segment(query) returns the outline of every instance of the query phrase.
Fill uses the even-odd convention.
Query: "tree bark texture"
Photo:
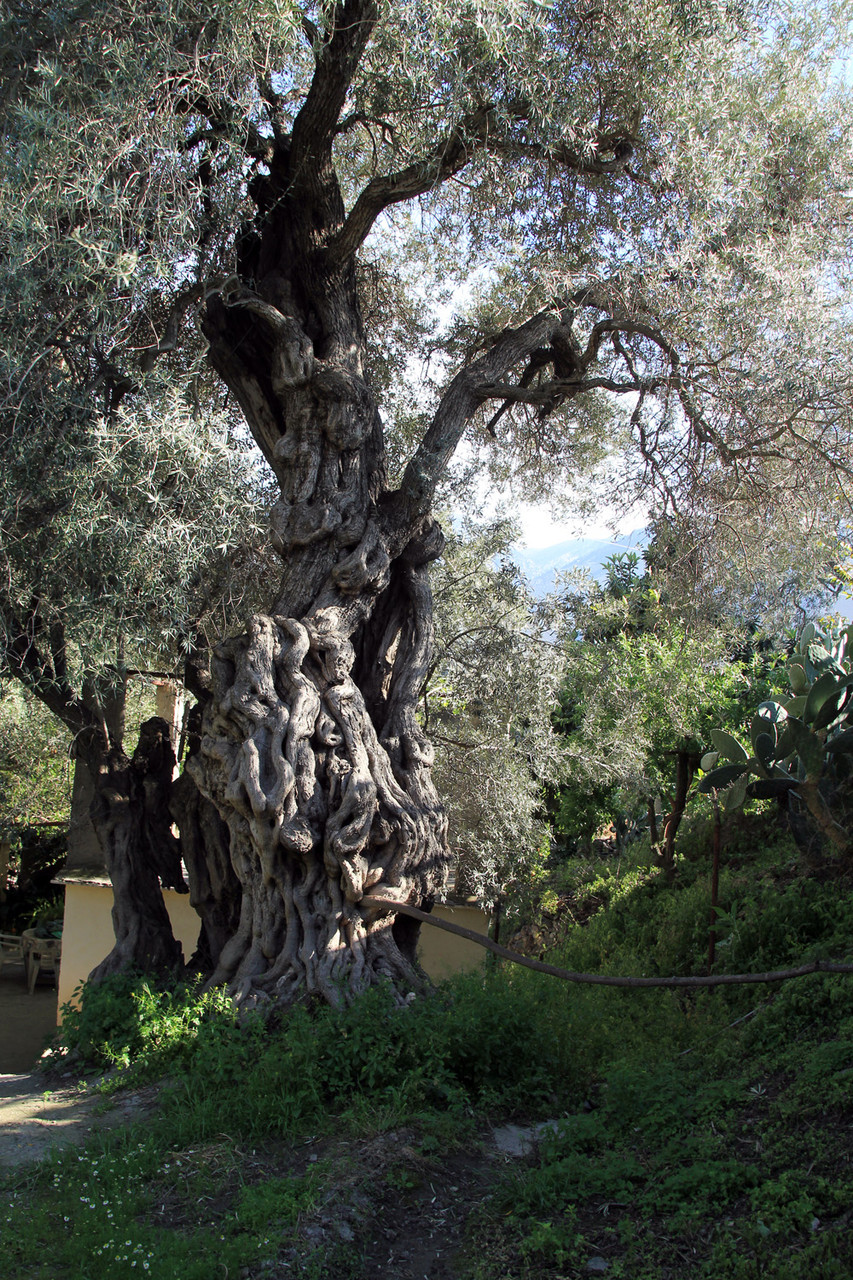
[[[172,784],[170,796],[170,811],[180,831],[181,851],[190,889],[190,903],[200,916],[201,926],[196,951],[189,961],[188,969],[209,975],[217,966],[222,949],[237,931],[240,918],[242,889],[231,862],[229,830],[215,805],[202,794],[193,778],[191,769],[186,768]],[[199,752],[202,712],[209,695],[199,683],[197,668],[188,665],[189,682],[200,701],[192,709],[186,723],[187,759],[192,760]]]
[[[118,664],[98,674],[87,672],[79,694],[71,685],[66,671],[64,626],[60,613],[53,619],[45,645],[46,628],[35,600],[31,614],[20,619],[12,612],[14,627],[4,655],[11,672],[62,721],[73,735],[77,760],[85,769],[75,772],[75,800],[89,791],[77,787],[84,774],[90,786],[89,818],[113,886],[115,946],[89,977],[94,982],[123,969],[176,972],[184,963],[180,944],[175,940],[160,886],[187,892],[181,868],[180,847],[172,831],[168,805],[175,763],[168,724],[157,716],[143,724],[132,759],[124,751],[126,688],[126,671]],[[75,860],[74,867],[85,866],[85,844],[82,859]]]
[[[431,660],[433,632],[428,563],[440,553],[444,539],[430,515],[430,483],[419,502],[388,489],[379,406],[365,378],[365,348],[354,255],[365,233],[343,235],[347,217],[333,162],[333,140],[351,77],[370,34],[377,12],[362,0],[347,0],[318,55],[313,84],[289,134],[277,133],[265,168],[251,179],[256,224],[236,239],[237,274],[205,303],[204,324],[212,364],[233,393],[281,489],[271,517],[270,539],[284,564],[269,614],[253,618],[248,634],[223,642],[213,653],[199,749],[187,765],[201,792],[212,801],[228,829],[232,864],[243,894],[237,931],[222,948],[210,982],[227,984],[239,1003],[290,1003],[304,996],[340,1003],[378,980],[389,980],[402,999],[427,983],[415,957],[419,924],[360,904],[364,892],[428,909],[445,881],[448,857],[445,818],[430,778],[432,751],[416,721],[417,700]]]
[[[416,961],[417,924],[402,927],[374,907],[364,910],[359,903],[365,891],[428,908],[444,882],[447,858],[445,819],[430,779],[431,752],[415,721],[412,689],[422,681],[431,638],[425,568],[399,567],[398,576],[407,579],[412,601],[403,631],[397,628],[390,584],[376,603],[370,621],[389,621],[371,663],[366,658],[374,632],[363,624],[355,635],[343,619],[354,615],[344,608],[316,610],[301,620],[280,615],[255,617],[248,634],[218,646],[212,665],[212,696],[205,713],[201,752],[189,766],[228,824],[232,864],[242,887],[241,918],[235,935],[223,948],[211,983],[227,982],[241,1004],[272,999],[283,1004],[313,994],[336,1004],[380,979],[389,979],[401,995],[425,985]],[[354,638],[362,653],[362,687],[354,679],[356,648]],[[388,677],[374,689],[379,671]]]
[[[415,955],[419,925],[358,906],[365,890],[428,908],[446,880],[446,821],[429,775],[433,754],[416,720],[417,700],[432,658],[433,630],[428,565],[440,552],[444,540],[433,520],[399,505],[385,489],[378,412],[361,377],[360,342],[326,344],[348,353],[341,374],[324,369],[306,383],[311,341],[290,322],[266,358],[275,371],[264,391],[274,397],[282,432],[271,451],[283,493],[272,514],[272,539],[286,566],[271,614],[255,617],[247,635],[225,642],[214,651],[199,752],[189,765],[193,776],[228,825],[232,863],[242,889],[241,917],[235,936],[223,947],[211,982],[227,982],[241,1004],[269,999],[286,1004],[306,994],[338,1003],[380,979],[389,979],[402,996],[426,984]],[[357,298],[350,296],[349,333],[358,333]],[[243,404],[254,402],[259,383],[241,384]]]
[[[112,950],[89,976],[95,982],[123,969],[176,972],[183,966],[182,946],[175,940],[160,886],[187,892],[182,873],[178,843],[171,831],[168,801],[175,761],[167,723],[156,717],[142,725],[139,742],[131,759],[116,745],[103,746],[94,732],[80,746],[96,787],[91,809],[92,822],[106,858],[114,896],[112,915],[116,941]]]
[[[231,863],[228,828],[214,804],[200,792],[190,773],[185,770],[173,783],[169,809],[180,831],[181,851],[189,885],[190,903],[200,917],[201,925],[196,951],[188,962],[188,970],[207,975],[216,968],[221,951],[236,931],[239,923],[242,890]]]
[[[440,530],[429,517],[400,503],[386,490],[380,416],[362,375],[363,342],[354,279],[325,281],[323,299],[336,330],[323,336],[324,361],[316,358],[309,311],[293,307],[293,291],[276,285],[278,304],[299,311],[299,319],[267,304],[211,308],[212,358],[236,392],[279,479],[281,496],[272,513],[271,538],[285,565],[271,614],[254,618],[248,633],[215,649],[199,750],[189,768],[228,826],[232,864],[242,889],[241,917],[235,935],[222,949],[211,982],[228,984],[237,1001],[289,1003],[307,994],[338,1003],[380,979],[389,979],[402,996],[426,983],[415,956],[419,924],[358,906],[365,890],[428,908],[445,881],[447,858],[445,819],[430,778],[432,752],[416,721],[417,700],[431,660],[433,632],[428,566],[444,545]]]

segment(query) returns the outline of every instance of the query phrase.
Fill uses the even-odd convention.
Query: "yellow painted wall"
[[[58,1005],[71,1001],[74,990],[110,951],[115,941],[111,916],[113,897],[111,886],[65,882],[65,905],[59,985]],[[185,960],[190,958],[195,949],[200,929],[200,919],[190,904],[188,894],[179,894],[171,890],[164,890],[163,894],[176,939],[181,943]]]
[[[418,952],[420,961],[427,974],[436,982],[455,973],[475,969],[481,966],[487,953],[481,946],[443,930],[424,924],[421,928]],[[433,915],[482,934],[488,934],[488,916],[479,906],[466,904],[460,905],[438,904],[432,910]]]

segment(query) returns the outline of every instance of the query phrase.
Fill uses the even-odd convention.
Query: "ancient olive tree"
[[[448,860],[445,817],[431,778],[432,753],[417,712],[434,640],[428,568],[444,544],[432,507],[463,436],[489,450],[495,470],[538,492],[603,459],[612,446],[632,451],[626,483],[649,484],[671,509],[732,512],[741,498],[800,513],[826,509],[828,478],[849,466],[848,324],[840,296],[845,268],[850,115],[843,89],[826,90],[845,16],[827,7],[609,0],[592,6],[522,0],[308,3],[290,1],[93,4],[45,10],[22,4],[4,9],[4,117],[8,216],[0,233],[4,263],[22,263],[52,299],[31,352],[21,349],[8,380],[25,391],[33,372],[62,369],[85,351],[98,387],[131,405],[153,365],[186,386],[200,341],[276,480],[269,538],[282,566],[266,612],[216,648],[197,682],[202,716],[188,770],[226,824],[243,902],[239,924],[211,973],[241,1000],[291,1001],[307,992],[336,1001],[382,978],[402,992],[420,988],[415,926],[381,901],[429,906],[444,884]],[[423,318],[448,282],[466,315],[407,354],[399,344],[424,332]],[[435,392],[416,387],[416,355],[441,347]],[[49,290],[70,263],[81,288]],[[98,312],[90,314],[83,277],[97,278]]]
[[[43,359],[51,385],[45,399],[38,395],[32,373],[11,430],[2,441],[3,472],[0,481],[3,675],[13,677],[65,727],[63,758],[67,760],[69,737],[78,775],[82,767],[93,791],[91,819],[116,891],[114,917],[116,944],[102,971],[128,966],[175,969],[182,963],[180,946],[174,938],[159,886],[186,891],[181,852],[192,873],[191,861],[174,836],[169,806],[175,755],[167,723],[155,718],[146,722],[134,748],[127,743],[135,726],[128,716],[128,684],[140,667],[168,673],[181,668],[186,641],[200,642],[227,590],[233,566],[223,564],[223,545],[245,565],[249,550],[238,542],[232,519],[239,510],[244,516],[243,540],[252,529],[245,450],[231,450],[221,423],[210,420],[203,426],[160,402],[155,420],[141,422],[129,414],[74,412],[75,380],[48,350]]]

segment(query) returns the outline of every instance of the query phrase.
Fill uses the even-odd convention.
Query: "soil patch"
[[[284,1244],[271,1242],[270,1257],[243,1272],[244,1280],[282,1280],[307,1269],[321,1256],[332,1269],[340,1262],[343,1275],[355,1274],[349,1265],[357,1256],[359,1280],[454,1280],[470,1217],[477,1211],[510,1159],[496,1147],[490,1128],[460,1150],[424,1153],[413,1130],[398,1129],[356,1142],[325,1137],[291,1142],[272,1140],[250,1150],[222,1139],[171,1153],[158,1179],[151,1184],[155,1206],[149,1218],[162,1228],[191,1232],[234,1213],[244,1188],[291,1180],[295,1189],[314,1166],[320,1171],[321,1197],[299,1214],[294,1233]]]
[[[401,1280],[452,1280],[457,1273],[455,1259],[463,1243],[469,1218],[489,1194],[498,1172],[493,1159],[482,1150],[449,1153],[441,1160],[420,1161],[409,1152],[399,1166],[391,1168],[375,1204],[364,1268],[365,1280],[382,1280],[391,1274]]]
[[[28,994],[23,964],[4,964],[0,974],[0,1075],[17,1075],[28,1073],[33,1069],[56,1030],[57,1008],[57,996],[52,974],[46,974],[43,981],[39,976],[32,996]]]
[[[57,1083],[38,1073],[0,1075],[0,1170],[43,1159],[56,1147],[83,1144],[94,1130],[128,1125],[143,1117],[153,1107],[156,1097],[156,1086],[123,1095],[117,1095],[106,1102],[101,1094],[93,1092],[88,1086],[76,1083],[71,1073]]]

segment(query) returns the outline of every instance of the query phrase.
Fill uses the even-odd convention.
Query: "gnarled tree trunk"
[[[344,236],[345,211],[332,157],[336,126],[352,76],[377,14],[359,3],[340,10],[334,35],[320,54],[312,87],[290,133],[279,129],[249,187],[258,215],[234,246],[238,273],[206,301],[204,323],[212,363],[232,391],[280,485],[280,497],[272,512],[271,542],[283,561],[283,577],[268,615],[254,617],[248,634],[222,643],[214,652],[199,751],[188,765],[194,779],[228,825],[232,865],[243,889],[239,928],[221,951],[211,982],[226,983],[239,1003],[290,1002],[308,995],[337,1003],[380,980],[389,980],[402,998],[427,982],[416,961],[417,923],[360,904],[365,892],[428,909],[444,882],[448,858],[445,819],[430,779],[432,752],[415,720],[417,698],[429,664],[433,633],[427,567],[444,542],[426,501],[404,500],[387,486],[382,422],[365,374],[365,347],[354,255],[379,208],[353,237]]]
[[[190,889],[190,903],[200,916],[201,927],[196,951],[189,961],[188,969],[208,975],[216,969],[223,947],[234,935],[239,925],[242,890],[231,862],[229,830],[215,805],[200,791],[187,767],[172,784],[169,803],[171,815],[179,827],[182,854]],[[202,711],[208,695],[197,686],[194,691],[202,699],[192,709],[187,723],[188,759],[192,760],[199,752]]]
[[[416,960],[417,923],[359,906],[366,892],[429,909],[446,876],[446,821],[429,777],[433,754],[417,724],[413,709],[429,660],[432,630],[425,560],[439,544],[434,539],[413,542],[376,577],[368,573],[359,592],[346,597],[332,580],[313,609],[297,618],[280,615],[254,617],[249,634],[218,646],[212,666],[212,696],[205,712],[201,750],[190,768],[228,823],[232,861],[243,890],[240,927],[221,952],[212,983],[227,982],[240,1003],[268,998],[282,1003],[313,994],[336,1004],[381,979],[389,979],[401,996],[426,984]]]
[[[96,789],[89,814],[105,856],[113,890],[114,903],[112,913],[116,944],[89,977],[96,982],[113,973],[130,968],[146,971],[178,972],[183,966],[182,948],[175,939],[160,886],[188,892],[182,874],[178,844],[171,830],[167,803],[175,761],[166,721],[156,717],[144,723],[132,759],[117,744],[105,744],[98,729],[89,732],[77,748],[83,752]]]
[[[468,423],[486,399],[499,397],[507,376],[533,358],[560,363],[559,342],[571,340],[572,304],[546,308],[515,329],[504,330],[451,381],[396,490],[388,487],[380,411],[366,375],[366,348],[356,274],[356,254],[384,208],[422,194],[462,170],[499,124],[491,107],[474,108],[419,159],[367,181],[347,212],[335,168],[335,143],[353,120],[344,115],[354,74],[378,18],[375,0],[344,0],[312,43],[315,61],[311,85],[293,119],[271,85],[261,84],[271,129],[251,143],[254,222],[234,239],[232,274],[205,295],[203,325],[213,366],[233,393],[280,487],[272,515],[271,542],[283,561],[283,576],[267,616],[256,616],[247,635],[225,642],[215,652],[199,750],[189,767],[201,791],[213,801],[229,829],[232,862],[243,891],[240,926],[221,952],[212,981],[228,983],[237,1000],[291,1002],[305,994],[337,1002],[378,980],[389,979],[402,998],[425,983],[415,958],[418,923],[362,904],[363,893],[428,908],[445,881],[448,858],[444,817],[430,779],[432,752],[416,721],[417,699],[430,662],[432,627],[428,564],[440,554],[443,538],[430,513],[434,491]]]

